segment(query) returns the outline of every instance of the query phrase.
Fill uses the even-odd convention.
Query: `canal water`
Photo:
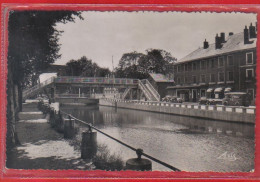
[[[73,115],[78,118],[92,124],[103,131],[124,142],[136,148],[142,148],[144,152],[173,166],[183,171],[215,171],[224,172],[239,171],[248,172],[254,170],[254,129],[255,125],[243,124],[232,122],[213,121],[213,120],[165,114],[150,112],[117,108],[102,106],[62,106],[62,110]],[[110,153],[118,155],[125,161],[130,158],[136,158],[135,152],[99,133],[97,136],[98,144],[106,144]],[[155,162],[152,162],[153,171],[165,171],[169,169]]]

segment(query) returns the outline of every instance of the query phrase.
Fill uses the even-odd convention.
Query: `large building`
[[[245,26],[244,31],[240,33],[234,34],[231,31],[226,38],[225,33],[217,34],[215,38],[215,43],[210,44],[205,40],[202,47],[197,49],[178,61],[176,63],[174,67],[174,75],[175,85],[167,88],[168,94],[180,97],[187,101],[197,102],[200,97],[206,96],[209,98],[223,98],[225,92],[233,91],[248,92],[252,100],[254,100],[256,92],[256,73],[255,75],[256,67],[256,42],[257,28],[251,24],[249,27]]]

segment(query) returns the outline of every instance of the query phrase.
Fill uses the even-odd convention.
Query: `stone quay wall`
[[[233,122],[247,123],[254,124],[255,122],[255,114],[256,110],[255,107],[243,107],[235,106],[213,105],[194,105],[187,103],[169,103],[165,102],[143,101],[135,101],[115,99],[99,99],[99,105],[130,109],[162,113],[187,116],[194,117],[205,118],[215,120],[219,120]]]

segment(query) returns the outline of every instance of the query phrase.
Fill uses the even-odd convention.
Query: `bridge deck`
[[[84,83],[95,84],[114,85],[138,85],[138,79],[119,78],[114,78],[96,77],[77,77],[65,76],[61,76],[54,79],[55,84],[56,83],[70,83],[77,84]]]

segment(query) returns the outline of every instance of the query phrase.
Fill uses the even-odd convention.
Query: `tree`
[[[118,67],[116,69],[116,77],[121,77],[132,78],[143,79],[148,77],[149,73],[158,73],[167,74],[171,72],[173,67],[172,67],[174,63],[177,59],[173,57],[170,53],[164,50],[158,49],[147,49],[145,54],[135,52],[127,53],[123,54],[122,58],[120,59]]]
[[[67,74],[70,76],[76,76],[93,77],[104,77],[110,74],[111,73],[109,69],[100,67],[90,59],[89,59],[85,56],[84,56],[77,60],[72,60],[67,63]]]
[[[15,141],[15,123],[17,119],[17,113],[21,110],[22,102],[22,90],[23,88],[37,84],[39,74],[58,58],[60,57],[59,51],[60,47],[58,43],[59,37],[63,31],[57,31],[55,28],[56,23],[60,22],[62,23],[66,23],[70,21],[74,21],[77,16],[82,19],[81,12],[67,11],[14,11],[10,12],[8,26],[8,38],[9,42],[8,51],[8,68],[7,91],[7,100],[8,104],[7,107],[7,149],[9,149]]]
[[[148,49],[147,51],[146,49],[147,55],[143,57],[139,60],[139,66],[141,71],[147,73],[159,73],[166,74],[170,72],[173,64],[173,63],[178,60],[176,58],[172,57],[170,53],[164,50],[156,49]]]
[[[78,60],[70,60],[66,65],[68,69],[66,70],[68,70],[67,74],[70,76],[81,76],[83,72],[88,71],[86,70],[85,69],[86,65],[88,67],[92,66],[92,60],[89,59],[84,56],[82,57]],[[86,74],[88,74],[87,72]]]
[[[141,53],[137,53],[135,50],[134,52],[128,53],[123,54],[119,62],[118,66],[120,69],[124,69],[133,65],[136,65],[137,64],[139,59],[143,56],[145,55]]]

